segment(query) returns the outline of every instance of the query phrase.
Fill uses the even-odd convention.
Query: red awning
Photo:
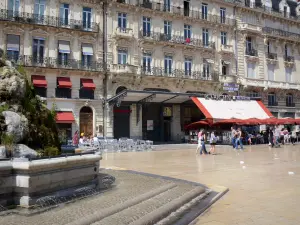
[[[189,129],[198,128],[202,126],[202,127],[204,126],[208,126],[211,124],[207,121],[205,120],[201,120],[187,125],[186,124],[185,129]]]
[[[75,120],[74,116],[72,112],[57,112],[56,121],[56,123],[73,123]]]
[[[88,89],[92,89],[93,91],[96,87],[97,86],[93,83],[93,79],[81,79],[81,81],[83,88]]]
[[[31,77],[33,85],[33,86],[38,87],[45,87],[46,89],[47,85],[47,82],[45,78],[45,76],[37,75],[32,75]]]
[[[72,88],[72,84],[70,78],[68,77],[59,77],[57,78],[58,84],[58,86],[61,88]]]

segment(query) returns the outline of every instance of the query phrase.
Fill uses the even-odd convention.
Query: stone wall
[[[0,188],[0,205],[18,205],[22,207],[29,207],[35,204],[37,199],[46,195],[65,196],[72,195],[75,188],[92,185],[96,188],[98,185],[98,179],[99,167],[101,156],[94,154],[89,154],[85,155],[80,155],[64,157],[45,159],[30,161],[26,159],[16,159],[12,161],[0,162],[0,173],[1,177]]]

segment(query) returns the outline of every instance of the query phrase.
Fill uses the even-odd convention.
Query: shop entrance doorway
[[[93,135],[93,112],[91,108],[87,106],[83,107],[82,107],[80,111],[80,134],[84,133],[84,136],[89,136]]]

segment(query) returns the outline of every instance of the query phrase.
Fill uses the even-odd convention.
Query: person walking
[[[271,147],[273,148],[274,146],[274,133],[272,127],[269,131],[269,142]]]
[[[200,154],[201,156],[203,153],[204,151],[204,154],[208,154],[208,152],[206,150],[205,142],[206,136],[204,130],[202,129],[199,133],[198,137],[199,137],[201,145]]]
[[[215,155],[215,146],[217,142],[217,137],[215,136],[215,132],[213,131],[211,132],[210,141],[210,153],[213,155]]]
[[[243,146],[241,138],[242,138],[242,133],[240,128],[239,127],[236,133],[236,141],[235,145],[236,149],[238,149],[238,145],[240,145],[241,149],[242,150],[243,150]]]
[[[236,148],[236,131],[232,126],[231,128],[231,142],[234,149]]]

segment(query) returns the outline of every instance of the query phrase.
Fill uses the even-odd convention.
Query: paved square
[[[195,155],[195,150],[190,148],[179,150],[144,152],[112,153],[104,154],[101,163],[101,167],[108,168],[117,168],[126,169],[183,179],[197,182],[211,186],[219,185],[229,187],[229,192],[202,215],[198,219],[194,224],[200,225],[258,225],[279,224],[290,225],[300,224],[299,204],[300,200],[300,145],[287,145],[280,148],[270,148],[265,145],[259,145],[257,146],[247,146],[245,152],[235,151],[231,148],[227,146],[217,146],[218,155],[209,155],[205,156]]]

